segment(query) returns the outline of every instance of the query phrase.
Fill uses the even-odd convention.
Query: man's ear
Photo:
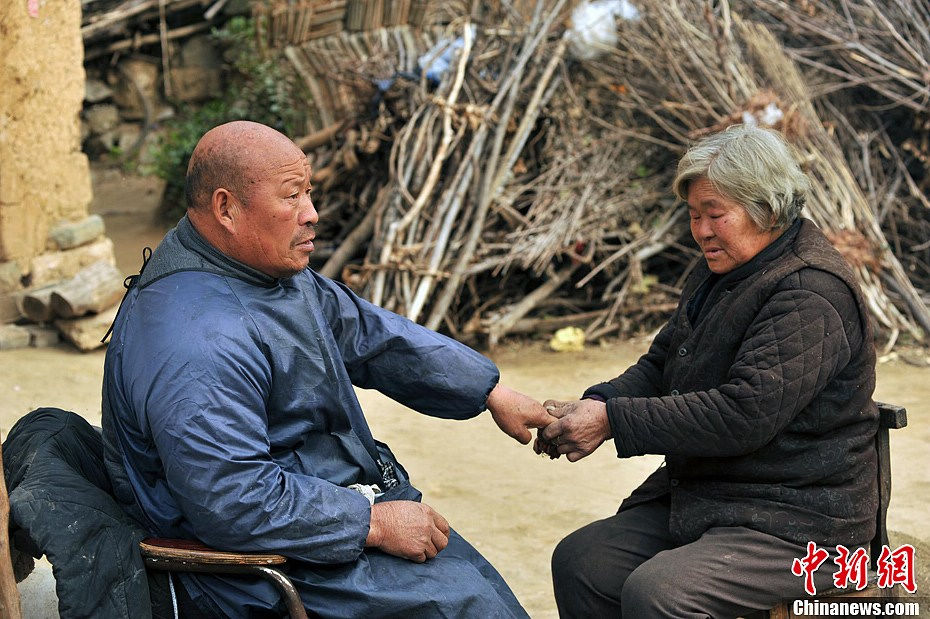
[[[230,234],[234,234],[239,217],[241,206],[232,194],[227,189],[221,188],[217,188],[213,193],[211,197],[211,210],[215,220],[222,227]]]

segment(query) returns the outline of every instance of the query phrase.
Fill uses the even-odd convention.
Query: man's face
[[[308,267],[310,254],[314,247],[313,242],[318,215],[310,197],[310,166],[302,152],[295,147],[292,153],[276,159],[267,169],[258,171],[243,191],[235,235],[236,259],[268,275],[275,277],[289,277]]]
[[[693,237],[702,250],[709,268],[713,273],[720,274],[726,273],[749,261],[777,237],[777,231],[762,231],[750,217],[742,205],[718,192],[707,178],[701,177],[691,181],[688,192],[688,206],[691,230]]]

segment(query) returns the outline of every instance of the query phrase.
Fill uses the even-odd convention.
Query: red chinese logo
[[[914,562],[915,548],[909,544],[905,544],[891,552],[887,546],[883,547],[877,563],[878,577],[878,587],[883,588],[889,588],[900,583],[909,593],[916,593],[916,587],[914,573]]]
[[[816,594],[816,587],[814,583],[813,574],[828,557],[828,551],[821,549],[817,549],[815,542],[808,542],[807,547],[807,555],[800,559],[793,559],[791,571],[794,575],[798,576],[805,575],[805,591],[812,596]]]
[[[838,588],[846,588],[850,583],[854,583],[858,591],[866,588],[868,579],[868,555],[864,549],[860,548],[850,555],[849,549],[842,545],[836,547],[839,554],[833,561],[839,566],[833,577],[834,585]]]
[[[916,587],[914,571],[915,559],[915,548],[909,544],[904,544],[892,552],[885,544],[877,561],[878,588],[890,588],[899,583],[908,593],[916,593]],[[868,555],[862,547],[851,553],[844,545],[836,545],[837,557],[832,561],[839,567],[833,575],[834,585],[838,588],[846,588],[855,584],[856,590],[864,590],[868,585]],[[806,556],[793,559],[791,570],[795,576],[805,576],[805,591],[812,596],[816,595],[813,573],[825,562],[829,555],[826,550],[817,548],[815,542],[808,542]]]

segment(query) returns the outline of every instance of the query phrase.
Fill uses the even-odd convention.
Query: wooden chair
[[[870,543],[871,568],[867,587],[862,590],[834,588],[818,593],[816,599],[834,597],[859,598],[880,598],[891,595],[891,590],[877,587],[877,566],[882,547],[889,544],[886,523],[887,511],[891,494],[891,478],[889,430],[902,428],[907,425],[906,408],[877,401],[879,412],[879,427],[875,439],[875,444],[878,457],[878,479],[879,503],[876,518],[876,532]],[[786,601],[767,611],[750,615],[750,619],[793,619],[799,616],[792,612],[792,601]]]
[[[140,549],[147,569],[174,572],[195,572],[221,574],[249,574],[264,578],[272,583],[281,594],[286,604],[291,619],[307,619],[307,615],[296,589],[288,578],[279,568],[286,563],[286,558],[280,555],[271,554],[223,552],[215,550],[193,541],[172,539],[146,538],[140,542]]]

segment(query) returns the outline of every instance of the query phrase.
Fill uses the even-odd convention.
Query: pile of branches
[[[229,0],[81,0],[82,12],[82,23],[81,32],[85,50],[85,61],[111,54],[133,52],[152,45],[160,45],[164,64],[169,62],[169,56],[163,52],[168,49],[168,41],[185,38],[197,33],[207,31],[217,23],[221,11]]]
[[[582,326],[590,339],[658,324],[674,306],[685,278],[702,259],[690,238],[685,209],[671,197],[669,189],[678,158],[694,140],[735,123],[752,122],[780,129],[792,142],[815,187],[805,214],[817,222],[856,269],[873,317],[889,348],[903,331],[920,340],[930,329],[930,311],[915,284],[928,288],[927,157],[928,19],[918,1],[894,0],[894,12],[869,0],[702,2],[637,1],[638,17],[617,19],[618,44],[601,46],[597,59],[579,59],[563,36],[565,0],[540,0],[528,22],[518,26],[512,11],[482,22],[452,20],[445,35],[461,47],[437,86],[422,78],[399,82],[386,94],[375,117],[359,119],[352,132],[357,146],[347,151],[344,144],[324,150],[323,160],[364,159],[354,175],[342,176],[331,167],[320,200],[324,210],[332,195],[354,195],[352,208],[339,208],[339,226],[326,231],[340,246],[322,270],[340,276],[375,302],[460,338],[486,338],[492,345],[507,334],[545,331],[568,325]]]

